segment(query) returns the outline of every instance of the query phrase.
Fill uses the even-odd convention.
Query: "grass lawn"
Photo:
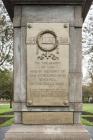
[[[11,108],[10,110],[9,104],[2,105],[1,103],[0,108],[0,114],[7,112],[11,112],[12,110]]]
[[[83,104],[83,112],[81,118],[81,122],[83,125],[92,126],[93,126],[93,104]]]
[[[91,113],[93,113],[93,104],[83,104],[83,111]]]
[[[12,109],[11,110],[9,104],[4,104],[6,105],[0,105],[0,127],[9,126],[13,124],[14,122],[13,121],[13,117],[14,117]]]

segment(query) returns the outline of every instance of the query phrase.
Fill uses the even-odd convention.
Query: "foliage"
[[[88,70],[89,76],[91,80],[91,84],[93,84],[93,56],[91,55],[93,55],[91,51],[90,53],[90,57],[88,63]]]
[[[90,85],[83,85],[82,89],[83,95],[83,96],[90,97],[88,96],[93,96],[93,92],[92,88],[93,90],[92,84],[88,84]]]
[[[89,78],[92,84],[93,82],[93,5],[92,5],[89,12],[87,17],[85,21],[83,27],[82,34],[83,40],[82,38],[83,51],[83,55],[85,56],[83,56],[88,64],[87,69],[88,73],[87,73]]]
[[[83,85],[82,89],[83,97],[83,102],[93,102],[93,85],[91,83],[88,85]]]
[[[13,62],[13,27],[11,22],[8,16],[8,15],[7,11],[6,11],[4,6],[2,2],[0,0],[0,69],[8,68],[11,67],[11,66]]]
[[[0,70],[0,98],[3,98],[12,100],[12,90],[13,86],[12,77],[12,73],[8,70],[4,69],[6,70]]]

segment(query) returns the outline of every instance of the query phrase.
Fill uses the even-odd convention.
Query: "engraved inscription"
[[[36,106],[68,106],[69,104],[68,100],[69,80],[69,26],[67,23],[67,28],[64,28],[64,23],[31,23],[32,28],[31,29],[27,28],[27,105]]]

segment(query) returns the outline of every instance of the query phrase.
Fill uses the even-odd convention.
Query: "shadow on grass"
[[[90,117],[83,117],[81,118],[85,119],[90,122],[93,122],[93,116],[88,116]]]
[[[83,111],[82,114],[83,115],[93,115],[93,113]]]
[[[11,119],[12,118],[14,117],[0,117],[0,124],[2,124]]]
[[[10,112],[5,112],[0,114],[1,115],[14,115],[14,112],[12,111]]]
[[[82,114],[82,116],[81,121],[83,125],[92,126],[93,126],[93,113],[87,111],[83,111]]]

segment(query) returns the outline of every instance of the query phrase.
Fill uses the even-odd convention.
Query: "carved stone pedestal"
[[[6,133],[6,140],[90,140],[90,136],[88,134],[87,130],[85,130],[83,126],[79,125],[16,125],[12,126],[10,130]]]
[[[82,109],[82,69],[81,71],[82,51],[81,43],[82,37],[81,38],[82,29],[82,25],[92,1],[93,0],[3,0],[4,3],[10,16],[13,20],[14,32],[14,117],[16,125],[12,126],[10,130],[6,133],[5,140],[90,140],[87,130],[85,130],[83,126],[79,125],[80,123],[80,116]]]

